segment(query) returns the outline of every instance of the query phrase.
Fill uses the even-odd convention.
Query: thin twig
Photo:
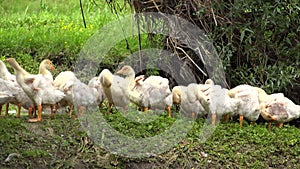
[[[216,19],[213,8],[211,8],[212,13],[215,24],[217,27],[217,23]]]
[[[84,24],[85,29],[86,28],[86,24],[84,14],[82,3],[82,1],[80,0],[80,5],[82,17]]]
[[[187,53],[181,48],[177,46],[176,49],[178,49],[182,51],[193,64],[198,68],[201,72],[202,73],[206,76],[208,75],[199,67]]]
[[[136,14],[136,18],[138,33],[138,38],[139,52],[138,50],[139,54],[140,68],[142,68],[142,52],[141,41],[141,37],[140,22],[140,18],[139,14]]]
[[[153,4],[154,4],[156,9],[157,9],[158,12],[161,12],[159,8],[161,5],[157,5],[157,3],[153,0],[152,0]]]

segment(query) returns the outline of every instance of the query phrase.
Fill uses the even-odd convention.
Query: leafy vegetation
[[[261,87],[269,93],[279,92],[283,92],[299,104],[300,102],[298,97],[300,74],[300,56],[298,52],[300,48],[299,43],[299,21],[298,16],[300,12],[299,2],[295,0],[287,1],[274,1],[270,2],[260,1],[252,1],[242,1],[231,3],[221,2],[212,3],[212,8],[214,8],[218,23],[210,25],[206,25],[206,30],[209,30],[221,57],[225,62],[229,81],[235,86],[242,83],[245,83]],[[206,17],[207,21],[213,19]],[[201,16],[206,16],[202,14]]]

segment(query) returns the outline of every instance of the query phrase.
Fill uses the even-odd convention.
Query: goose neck
[[[9,60],[8,61],[9,65],[14,69],[16,73],[28,74],[27,73],[16,61],[17,60],[11,59]]]

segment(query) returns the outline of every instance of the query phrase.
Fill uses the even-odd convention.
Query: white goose
[[[193,119],[194,119],[196,115],[205,115],[206,113],[201,103],[197,98],[198,97],[194,97],[194,99],[188,98],[192,96],[190,95],[195,95],[193,91],[190,90],[189,91],[187,86],[175,86],[172,90],[172,94],[173,104],[180,105],[181,111],[183,113],[189,115],[190,113]],[[195,85],[197,85],[196,83]]]
[[[91,88],[95,88],[97,91],[99,95],[98,98],[99,107],[101,107],[103,102],[105,98],[104,91],[103,93],[103,88],[100,82],[99,77],[100,76],[96,77],[95,77],[90,80],[88,84],[89,87]]]
[[[263,118],[267,121],[268,121],[268,131],[270,131],[271,127],[271,122],[273,121],[277,123],[278,123],[278,127],[280,128],[284,125],[282,124],[291,121],[300,117],[300,106],[295,104],[289,99],[282,94],[284,93],[277,93],[269,95],[266,94],[262,89],[260,90],[258,88],[260,95],[259,99],[260,97],[261,104],[260,102],[261,108],[261,114]]]
[[[1,114],[2,106],[14,98],[14,97],[10,92],[6,91],[2,91],[2,90],[1,88],[0,95],[0,116]],[[1,83],[2,79],[0,79],[0,84],[2,85]]]
[[[72,90],[70,90],[73,83],[73,81],[77,79],[74,73],[70,71],[65,71],[60,73],[59,73],[54,80],[54,82],[53,83],[55,88],[63,92],[64,92],[65,95],[62,100],[61,100],[56,104],[57,110],[59,106],[60,107],[64,107],[69,106],[70,108],[69,112],[69,116],[72,117],[73,109],[74,109],[73,98]]]
[[[244,117],[250,121],[254,123],[258,119],[261,112],[259,98],[259,94],[256,88],[249,85],[240,85],[228,91],[228,95],[232,98],[235,98],[240,100],[240,105],[238,111],[240,118],[240,127],[242,127],[243,119]]]
[[[117,74],[121,74],[125,76],[125,78],[113,74],[107,69],[105,69],[100,73],[99,78],[101,84],[103,88],[104,93],[108,101],[109,105],[108,104],[107,114],[109,114],[112,105],[114,105],[117,107],[125,108],[125,110],[130,102],[129,95],[129,90],[131,90],[134,86],[134,81],[135,73],[133,69],[129,66],[128,65],[123,67],[117,72]]]
[[[6,109],[5,116],[9,115],[8,114],[8,105],[7,103],[14,99],[14,95],[12,95],[12,93],[8,91],[2,91],[3,88],[2,87],[1,85],[0,97],[0,115],[1,117],[2,109],[3,105],[6,104]],[[2,83],[0,78],[0,86],[1,84],[2,86],[1,82]]]
[[[216,118],[222,116],[228,118],[236,113],[240,103],[239,99],[229,97],[228,92],[229,92],[227,89],[223,88],[219,85],[215,85],[213,81],[210,79],[208,79],[203,86],[204,90],[202,90],[204,94],[207,98],[208,102],[207,104],[209,108],[208,109],[209,112],[212,116],[212,125],[216,125]]]
[[[5,113],[6,117],[8,114],[8,110],[9,102],[18,106],[18,109],[16,117],[20,117],[21,106],[22,107],[26,109],[27,109],[30,116],[32,115],[33,107],[34,107],[33,103],[24,92],[23,89],[18,86],[15,85],[15,83],[10,81],[4,80],[0,78],[0,90],[2,93],[2,101],[4,101],[4,98],[6,98],[6,102],[2,102],[0,104],[0,112],[1,114],[2,106],[5,103],[6,103],[6,109]],[[4,96],[7,95],[6,97]]]
[[[169,80],[165,78],[158,76],[149,76],[148,78],[144,79],[144,75],[143,75],[136,77],[135,83],[136,83],[133,89],[131,90],[129,94],[130,96],[130,100],[139,106],[145,109],[143,110],[147,112],[149,108],[155,110],[162,110],[166,109],[169,117],[171,117],[172,96],[171,91],[169,88]]]
[[[2,111],[2,107],[5,103],[6,104],[6,108],[5,115],[8,115],[8,111],[9,103],[12,99],[13,101],[13,94],[9,91],[7,91],[7,87],[5,85],[7,84],[1,84],[0,91],[1,91],[1,95],[0,110],[0,116]],[[11,75],[11,74],[8,70],[4,63],[0,60],[0,78],[6,80],[11,81],[15,80],[15,76]],[[3,82],[2,82],[0,83],[5,83]]]
[[[187,86],[187,87],[188,92],[187,95],[190,102],[194,102],[195,101],[200,102],[200,103],[205,111],[206,112],[202,112],[203,116],[204,115],[208,113],[209,113],[209,98],[207,92],[211,87],[211,85],[207,83],[208,84],[198,84],[192,83]]]
[[[48,70],[54,71],[55,69],[55,68],[52,62],[48,59],[44,59],[40,64],[39,69],[39,74],[43,75],[43,77],[49,81],[49,84],[53,83],[53,76],[51,72]]]
[[[268,130],[270,131],[271,123],[271,121],[276,121],[274,122],[279,123],[279,126],[277,127],[281,128],[284,125],[282,124],[291,121],[300,117],[300,106],[294,103],[289,99],[285,97],[281,97],[283,98],[277,99],[262,107],[262,111],[261,114],[263,118],[269,122],[268,126]]]
[[[30,98],[27,95],[16,81],[16,76],[12,75],[8,70],[4,63],[1,60],[0,63],[0,78],[4,80],[5,81],[1,81],[1,91],[3,91],[8,90],[5,92],[8,92],[15,97],[9,100],[11,101],[7,102],[6,103],[6,113],[4,114],[8,115],[8,109],[9,103],[10,103],[14,104],[18,106],[18,110],[17,115],[16,117],[20,117],[21,107],[21,106],[26,109],[28,110],[29,115],[31,115],[33,110],[34,105]]]
[[[77,78],[73,72],[69,71],[64,71],[66,72],[62,72],[55,78],[54,82],[54,86],[65,93],[65,97],[59,102],[60,106],[70,106],[70,109],[69,116],[72,117],[73,108],[75,105],[77,112],[77,117],[78,117],[83,114],[89,106],[93,106],[100,105],[103,101],[101,97],[100,96],[101,93],[96,88],[89,86],[82,82],[78,79]]]
[[[24,91],[28,96],[34,103],[38,108],[38,116],[37,118],[29,119],[29,122],[37,122],[42,120],[42,104],[51,105],[53,105],[59,101],[64,97],[64,94],[60,91],[55,89],[53,85],[48,83],[50,82],[45,78],[44,78],[42,74],[34,75],[29,73],[25,70],[18,64],[14,58],[9,58],[5,60],[12,66],[15,71],[16,75],[16,79],[18,83]],[[53,114],[53,112],[50,113]]]
[[[209,102],[210,112],[212,115],[212,124],[215,125],[216,123],[216,119],[217,115],[219,117],[225,116],[227,121],[229,118],[229,116],[231,116],[235,115],[238,111],[240,100],[235,98],[230,98],[228,94],[228,90],[223,88],[220,88],[222,87],[218,85],[214,85],[212,88],[212,92],[209,95]]]
[[[104,100],[99,100],[99,93],[96,88],[89,87],[89,86],[82,82],[78,79],[76,79],[72,81],[69,81],[64,87],[65,92],[66,90],[72,93],[72,103],[75,107],[77,111],[77,118],[85,113],[89,106],[99,106],[102,101]],[[72,114],[69,115],[72,116]]]
[[[16,83],[16,77],[9,72],[6,66],[3,62],[3,61],[0,60],[0,78],[2,78],[2,79],[14,82],[15,81]]]
[[[173,101],[174,104],[178,104],[181,103],[181,107],[183,111],[188,113],[192,113],[192,117],[194,117],[196,113],[202,116],[203,116],[211,112],[210,109],[210,98],[209,94],[211,93],[213,85],[214,85],[213,81],[211,79],[207,79],[209,80],[206,80],[205,84],[198,84],[192,83],[187,86],[177,86],[172,89]],[[212,117],[213,119],[214,122],[214,113]]]
[[[48,70],[54,71],[55,69],[55,68],[52,62],[48,59],[44,59],[40,64],[39,69],[39,75],[42,75],[43,77],[43,85],[45,85],[47,89],[48,88],[53,88],[54,85],[53,80],[53,76],[51,72]],[[50,104],[51,111],[51,115],[53,115],[54,108],[55,108],[57,112],[57,107],[55,107],[56,103],[54,104]],[[44,103],[41,103],[45,105],[49,103],[47,102],[51,102],[53,101],[48,101],[44,100]]]

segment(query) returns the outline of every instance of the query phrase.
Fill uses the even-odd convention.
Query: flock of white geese
[[[27,110],[30,117],[35,113],[37,108],[38,113],[36,118],[29,119],[29,122],[37,122],[42,120],[42,106],[49,105],[51,108],[51,116],[58,107],[70,107],[69,114],[71,118],[74,107],[77,111],[77,116],[84,113],[89,105],[100,106],[106,98],[108,102],[107,114],[111,111],[112,105],[126,109],[129,104],[133,103],[146,112],[150,109],[155,110],[166,110],[170,118],[171,116],[171,105],[180,105],[181,111],[189,115],[193,118],[197,116],[204,116],[211,115],[212,119],[212,124],[216,125],[216,118],[222,116],[227,122],[230,116],[239,115],[240,127],[242,127],[244,117],[254,123],[258,119],[260,115],[268,122],[268,128],[270,131],[271,121],[276,122],[280,128],[284,123],[300,117],[300,106],[295,104],[281,93],[271,94],[270,95],[260,88],[248,85],[241,85],[229,90],[217,85],[209,78],[204,84],[192,83],[186,86],[176,86],[170,89],[168,79],[158,76],[150,76],[146,79],[144,75],[136,77],[133,68],[127,65],[122,67],[116,74],[111,73],[108,69],[104,69],[98,76],[91,79],[88,84],[83,83],[77,78],[73,72],[69,71],[62,72],[54,79],[50,71],[55,69],[51,61],[48,59],[43,60],[40,65],[38,74],[30,74],[20,66],[14,58],[9,58],[5,61],[15,70],[15,75],[11,74],[4,63],[0,60],[0,114],[2,110],[2,106],[6,104],[6,116],[8,113],[8,103],[18,105],[17,117],[20,117],[20,113],[21,107]]]

